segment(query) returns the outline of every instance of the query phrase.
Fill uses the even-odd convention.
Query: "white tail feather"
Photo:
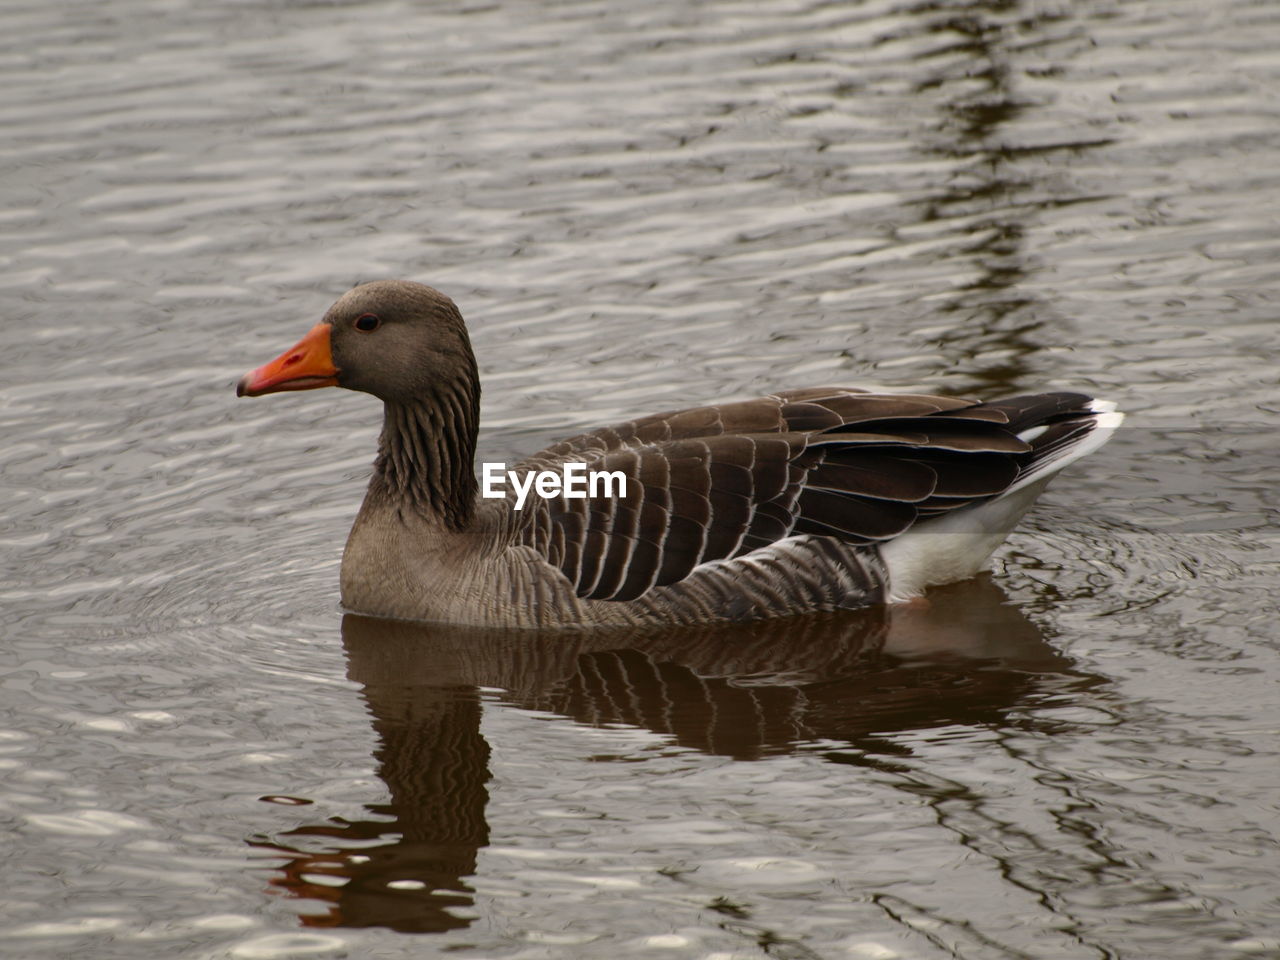
[[[920,595],[929,586],[967,579],[983,568],[993,552],[1005,539],[1057,472],[1076,460],[1096,450],[1108,441],[1124,418],[1111,401],[1093,400],[1088,407],[1095,415],[1093,428],[1074,443],[1047,457],[995,499],[920,523],[879,548],[889,576],[889,602],[897,602]],[[1031,433],[1037,428],[1030,428],[1024,434]]]

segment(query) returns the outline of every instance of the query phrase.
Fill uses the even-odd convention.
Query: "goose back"
[[[656,588],[681,583],[702,565],[742,557],[797,537],[831,538],[844,550],[881,543],[900,535],[919,522],[990,499],[1018,486],[1091,428],[1095,418],[1088,396],[1069,393],[1045,394],[987,403],[935,396],[873,394],[851,388],[831,387],[786,391],[750,400],[664,413],[601,428],[560,442],[516,465],[515,473],[561,468],[565,463],[582,462],[588,471],[618,472],[626,479],[624,496],[529,498],[519,516],[514,541],[532,549],[565,577],[576,596],[589,600],[623,602],[638,600]],[[1019,431],[1042,431],[1027,441]],[[852,551],[867,568],[867,553]]]

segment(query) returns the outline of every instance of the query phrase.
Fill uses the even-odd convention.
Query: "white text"
[[[548,470],[526,471],[522,476],[515,471],[508,471],[504,463],[484,462],[482,466],[481,496],[487,498],[502,498],[508,495],[503,485],[509,483],[516,496],[514,510],[522,509],[531,490],[544,499],[563,497],[567,499],[584,499],[588,497],[622,498],[626,496],[626,475],[620,471],[587,471],[587,464],[580,462],[563,463],[559,472]]]

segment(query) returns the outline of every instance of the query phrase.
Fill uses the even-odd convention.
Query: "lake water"
[[[0,803],[6,823],[0,955],[28,958],[618,958],[843,960],[1280,957],[1280,539],[1276,534],[1280,286],[1280,6],[1263,0],[1026,2],[403,2],[11,0],[0,9],[4,204],[0,214],[4,347],[0,356]],[[506,636],[344,617],[337,605],[338,557],[366,479],[380,412],[371,398],[335,391],[237,402],[235,379],[292,343],[351,284],[389,276],[433,282],[468,316],[486,387],[481,458],[511,460],[556,437],[633,414],[831,381],[990,397],[1042,388],[1081,389],[1118,401],[1130,418],[1108,448],[1064,474],[998,556],[993,576],[937,591],[926,606],[725,630],[615,638]]]

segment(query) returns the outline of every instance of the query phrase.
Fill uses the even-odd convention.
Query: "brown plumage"
[[[1075,393],[1050,393],[985,403],[945,397],[873,394],[851,388],[809,387],[748,400],[662,413],[602,428],[560,442],[510,468],[519,476],[575,463],[625,477],[625,493],[578,499],[529,493],[521,510],[509,484],[506,499],[480,499],[473,461],[478,421],[479,380],[464,323],[452,301],[428,286],[385,280],[355,288],[338,301],[301,344],[241,380],[241,395],[335,385],[372,393],[385,401],[384,425],[369,490],[349,538],[342,566],[343,603],[353,611],[400,618],[531,627],[742,620],[853,607],[914,595],[926,586],[973,575],[1058,468],[1102,444],[1121,418],[1109,405]]]

